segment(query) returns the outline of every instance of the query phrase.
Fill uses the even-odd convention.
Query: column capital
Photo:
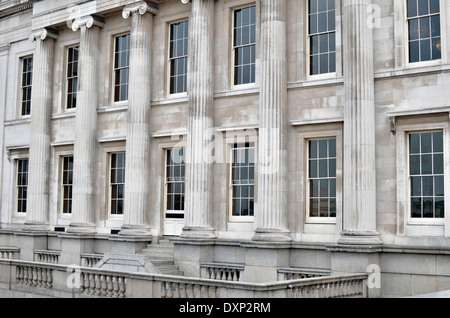
[[[133,2],[126,5],[122,12],[122,15],[124,19],[126,19],[135,13],[140,13],[138,14],[143,15],[146,13],[157,14],[159,10],[155,7],[151,6],[147,1],[143,0],[135,2]]]
[[[180,1],[184,4],[186,4],[191,1],[189,0],[182,0]]]
[[[72,31],[76,31],[82,27],[90,28],[93,26],[103,27],[104,25],[104,21],[94,16],[85,16],[83,17],[77,18],[73,21],[72,26]]]
[[[40,38],[41,40],[45,40],[47,38],[57,39],[58,35],[58,34],[56,31],[44,28],[44,29],[37,30],[32,33],[29,38],[30,41],[33,42]]]

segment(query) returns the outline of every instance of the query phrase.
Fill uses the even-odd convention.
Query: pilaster
[[[31,100],[32,105],[31,116],[29,166],[28,201],[28,208],[24,230],[33,231],[45,231],[49,230],[49,207],[50,145],[51,116],[54,55],[54,41],[57,37],[56,33],[45,29],[34,32],[29,39],[36,44],[33,62],[33,86]]]
[[[343,45],[344,51],[344,75],[345,93],[344,116],[344,142],[343,205],[343,231],[338,242],[342,244],[361,244],[365,245],[382,244],[376,229],[376,173],[375,150],[375,124],[373,46],[372,29],[368,22],[368,14],[367,7],[371,4],[371,0],[344,0],[343,5],[344,23],[343,27],[344,41]]]
[[[286,173],[287,161],[286,157],[287,111],[287,74],[286,67],[287,59],[286,28],[286,0],[261,0],[261,69],[260,92],[260,121],[258,151],[258,195],[256,204],[256,231],[253,241],[291,241],[287,225],[287,202]]]
[[[152,56],[151,52],[153,15],[158,11],[143,0],[127,5],[121,13],[125,19],[131,16],[130,63],[130,68],[127,121],[126,165],[125,172],[125,200],[124,223],[119,234],[128,236],[139,237],[144,236],[151,237],[150,228],[146,223],[145,215],[149,208],[149,191],[150,155],[150,134],[151,84],[151,66]]]
[[[103,26],[103,22],[91,16],[87,16],[75,20],[72,25],[72,31],[80,30],[80,40],[79,69],[80,79],[78,89],[78,98],[76,111],[75,130],[73,188],[73,205],[72,222],[67,232],[72,233],[95,233],[95,228],[94,200],[95,188],[96,151],[97,147],[96,137],[97,115],[98,93],[97,89],[98,85],[98,62],[99,56],[98,52],[100,28]]]
[[[215,230],[211,225],[212,167],[212,159],[205,152],[212,143],[213,132],[213,75],[214,59],[213,55],[214,43],[213,39],[214,33],[213,23],[214,17],[214,0],[192,0],[192,12],[189,29],[188,68],[188,90],[189,110],[186,158],[186,182],[185,205],[185,226],[180,237],[202,239],[216,237]]]

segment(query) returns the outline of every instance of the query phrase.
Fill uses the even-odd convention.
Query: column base
[[[180,235],[180,238],[193,239],[213,239],[217,238],[217,236],[213,227],[209,227],[205,226],[206,227],[198,226],[184,226],[182,232]]]
[[[378,235],[380,234],[375,231],[342,231],[339,238],[337,242],[338,245],[353,245],[376,246],[384,244]]]
[[[92,224],[88,223],[71,223],[69,227],[66,232],[68,233],[79,234],[94,234],[98,231],[96,231],[96,226]]]
[[[252,238],[253,241],[270,242],[291,242],[292,240],[290,233],[287,229],[273,228],[258,228],[255,230],[255,234]]]
[[[136,225],[123,225],[121,230],[118,234],[121,236],[131,237],[151,239],[152,238],[152,234],[150,232],[150,227],[143,225],[142,226]]]
[[[22,229],[23,231],[38,232],[48,232],[50,231],[50,227],[48,223],[42,222],[35,222],[31,221],[29,222],[25,222],[23,227]]]

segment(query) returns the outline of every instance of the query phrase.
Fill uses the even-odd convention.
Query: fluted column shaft
[[[206,150],[211,145],[213,133],[213,68],[214,26],[213,22],[214,12],[214,0],[192,0],[192,10],[189,29],[188,68],[188,85],[189,107],[188,130],[186,156],[186,182],[185,205],[185,226],[180,237],[195,238],[208,238],[215,237],[214,229],[211,225],[212,164]]]
[[[56,35],[44,29],[33,34],[30,39],[37,42],[33,59],[33,86],[31,100],[32,105],[31,116],[29,162],[28,208],[24,230],[31,230],[44,231],[49,230],[49,201],[50,147],[51,116],[54,55],[54,41]]]
[[[287,227],[286,151],[287,116],[287,79],[286,62],[287,58],[286,43],[286,0],[261,0],[261,51],[260,110],[260,120],[258,150],[258,193],[256,205],[256,233],[252,240],[271,241],[291,241]]]
[[[95,232],[94,196],[95,192],[96,151],[97,145],[96,136],[97,114],[98,94],[97,90],[98,82],[98,62],[99,56],[98,51],[100,30],[92,16],[75,20],[72,27],[74,31],[80,29],[79,77],[78,98],[76,111],[75,126],[74,162],[73,175],[73,194],[72,221],[67,232],[76,233],[91,233]]]
[[[374,89],[373,47],[372,30],[368,23],[368,15],[367,8],[371,4],[371,0],[345,0],[343,9],[344,15],[343,31],[344,35],[344,73],[345,93],[344,116],[344,155],[343,194],[343,230],[339,242],[344,243],[379,243],[376,231],[376,172],[375,149],[375,122]]]
[[[148,231],[149,227],[146,223],[145,214],[149,208],[149,189],[148,182],[150,166],[150,128],[151,74],[151,57],[152,27],[154,10],[150,10],[146,2],[139,2],[124,8],[123,17],[127,18],[131,16],[130,53],[130,67],[127,121],[126,164],[125,173],[125,200],[124,223],[120,235],[151,235]]]

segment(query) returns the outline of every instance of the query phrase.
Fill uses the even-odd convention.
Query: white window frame
[[[257,178],[257,148],[256,141],[252,141],[248,140],[249,141],[241,142],[239,141],[231,143],[228,143],[228,149],[229,153],[228,176],[229,183],[228,192],[228,222],[244,222],[248,223],[250,222],[254,222],[257,211],[256,208],[257,188],[256,184]],[[254,192],[253,198],[254,204],[254,216],[239,216],[233,215],[233,193],[232,174],[233,152],[235,144],[243,144],[245,143],[249,143],[249,148],[254,148],[254,160],[255,158],[254,167],[254,184],[253,182]]]
[[[111,69],[112,73],[111,78],[111,101],[113,105],[117,106],[128,105],[129,95],[128,98],[124,100],[120,100],[116,101],[115,87],[116,73],[115,63],[116,59],[116,41],[118,37],[122,37],[128,35],[130,36],[130,42],[129,53],[131,50],[131,32],[128,30],[120,33],[114,34],[111,35],[112,39],[112,50]],[[130,65],[128,65],[128,70],[130,70]],[[128,80],[128,86],[129,84],[129,78]],[[128,90],[127,95],[129,91],[130,90]],[[130,76],[129,72],[128,73]]]
[[[107,173],[108,178],[106,181],[108,189],[107,190],[107,194],[108,201],[107,205],[108,217],[110,219],[121,219],[121,221],[124,217],[125,211],[125,184],[126,180],[124,180],[124,199],[123,197],[124,203],[124,212],[121,214],[113,214],[111,213],[112,209],[112,188],[111,177],[112,167],[111,163],[113,154],[117,154],[121,153],[125,154],[125,161],[126,159],[126,152],[123,148],[123,150],[113,150],[108,152],[107,155],[108,171],[108,175]],[[124,171],[126,174],[126,164],[125,162]],[[125,174],[124,177],[125,179]]]
[[[229,51],[229,72],[230,70],[229,84],[232,90],[235,89],[244,89],[255,88],[257,84],[259,76],[259,72],[258,68],[259,62],[259,49],[260,45],[259,43],[260,35],[259,31],[260,25],[259,3],[254,1],[248,2],[249,1],[240,1],[228,7],[229,13],[229,32],[230,36]],[[234,23],[235,11],[252,6],[255,6],[255,48],[255,81],[250,83],[240,84],[234,84],[235,68],[235,60],[234,53],[235,55],[234,42]]]
[[[63,103],[64,107],[64,112],[74,112],[76,111],[76,107],[70,108],[68,108],[68,98],[69,90],[68,83],[69,77],[68,79],[67,75],[69,60],[69,50],[72,48],[76,47],[80,48],[80,44],[76,43],[65,47],[65,53],[64,66],[65,64],[64,73],[65,88],[64,93],[64,99]],[[79,62],[79,58],[78,61],[78,68],[77,70],[78,74],[77,78],[79,83],[80,71]],[[77,86],[77,95],[78,93],[78,84]]]
[[[296,178],[298,178],[295,187],[290,190],[295,196],[295,208],[297,216],[295,226],[296,236],[303,241],[320,242],[335,242],[342,230],[343,197],[343,121],[340,117],[335,119],[321,120],[315,123],[305,122],[297,122],[292,124],[296,130],[296,148],[295,152]],[[309,194],[308,169],[309,153],[308,149],[310,140],[325,139],[331,138],[336,138],[336,217],[309,217]]]
[[[35,60],[34,55],[26,55],[20,57],[19,82],[19,103],[18,112],[19,118],[29,118],[31,117],[32,107],[32,96],[30,96],[30,114],[22,114],[23,108],[23,88],[22,84],[23,78],[23,65],[25,60],[31,58],[33,62],[33,67],[31,73],[31,93],[33,89],[33,80],[34,66]]]
[[[14,207],[15,207],[14,211],[17,216],[26,216],[29,209],[29,182],[30,164],[29,157],[22,157],[14,159],[15,175],[14,181],[15,181],[14,185],[15,189],[14,202],[15,200]],[[27,196],[26,200],[27,204],[27,211],[25,212],[19,212],[18,209],[18,202],[19,198],[18,195],[18,191],[19,187],[17,183],[18,181],[19,165],[19,161],[24,161],[22,160],[26,160],[28,161],[27,180],[27,187],[26,185],[27,191]]]
[[[309,32],[309,12],[310,14],[309,5],[309,1],[307,0],[305,2],[306,11],[305,24],[306,52],[305,61],[306,77],[310,80],[319,80],[324,79],[333,78],[337,77],[338,71],[338,67],[341,68],[341,63],[339,63],[341,54],[341,36],[340,23],[341,16],[340,3],[342,3],[338,0],[335,1],[335,59],[335,71],[321,74],[311,75],[311,63],[310,59],[311,55],[311,49],[310,40],[311,36]],[[330,31],[326,33],[331,33]]]
[[[60,165],[59,174],[60,178],[59,183],[59,200],[60,204],[59,209],[59,216],[63,218],[66,218],[71,217],[72,213],[64,213],[64,181],[63,183],[64,177],[64,158],[66,158],[70,157],[74,158],[74,154],[65,154],[59,156],[59,167]],[[73,191],[72,193],[72,197],[71,202],[73,208]],[[72,177],[72,190],[73,188],[73,176]],[[73,175],[73,170],[72,169],[72,173]]]
[[[171,62],[173,58],[170,55],[170,44],[171,26],[172,24],[176,24],[182,22],[187,22],[188,24],[188,28],[190,28],[190,20],[188,17],[184,17],[166,23],[167,27],[167,64],[166,81],[167,97],[170,98],[178,98],[187,96],[187,86],[185,92],[175,93],[170,93],[171,87],[170,88],[171,66]],[[186,62],[189,63],[189,48],[186,57]],[[188,47],[189,45],[189,31],[188,33]],[[190,75],[187,72],[186,77]],[[185,81],[189,81],[187,77]],[[187,83],[186,85],[188,85],[188,82]]]
[[[440,0],[440,11],[441,33],[441,59],[409,63],[409,40],[407,10],[407,0],[393,1],[394,11],[394,35],[396,51],[395,52],[395,65],[396,69],[411,68],[417,68],[435,66],[439,66],[447,63],[450,59],[450,52],[447,52],[447,43],[449,43],[450,32],[447,32],[447,29],[450,29],[450,22],[447,18],[448,1],[444,0]]]
[[[302,1],[298,9],[303,11],[302,15],[305,21],[303,24],[304,28],[303,32],[298,32],[298,36],[303,38],[297,38],[298,43],[303,43],[303,51],[304,49],[303,61],[299,61],[298,63],[303,63],[302,67],[304,71],[304,79],[311,81],[317,81],[336,78],[343,76],[342,51],[342,9],[340,0],[335,0],[335,41],[336,39],[335,47],[336,51],[335,72],[321,74],[311,75],[310,55],[311,51],[310,43],[309,24],[309,1]]]
[[[164,175],[164,201],[163,199],[164,205],[164,219],[168,218],[167,217],[167,214],[183,214],[183,220],[185,216],[185,210],[168,210],[167,207],[167,198],[168,190],[167,192],[168,184],[169,184],[167,180],[167,160],[168,150],[172,150],[183,149],[185,158],[186,161],[186,152],[185,154],[186,149],[185,147],[181,147],[177,145],[178,146],[172,147],[163,148],[164,154],[163,177]],[[186,178],[184,182],[185,186],[185,192],[183,193],[186,193]],[[185,167],[185,178],[186,176],[186,165]]]
[[[411,218],[410,195],[409,166],[409,133],[415,133],[424,132],[443,131],[444,157],[444,184],[450,180],[450,155],[448,147],[450,143],[450,132],[448,120],[448,113],[444,116],[440,117],[430,117],[435,120],[429,120],[425,117],[421,118],[401,118],[397,119],[396,130],[396,139],[397,151],[396,155],[397,173],[397,234],[407,236],[419,236],[450,237],[450,219],[449,215],[450,211],[449,207],[450,203],[450,186],[445,186],[444,191],[444,198],[445,210],[443,219],[427,219]]]
[[[305,169],[306,176],[305,180],[306,184],[305,191],[306,189],[306,205],[305,209],[306,215],[306,223],[314,223],[335,224],[336,222],[336,217],[314,217],[310,216],[310,184],[309,165],[310,159],[309,154],[310,156],[309,149],[309,142],[313,140],[320,140],[335,139],[336,143],[336,175],[337,173],[337,159],[338,155],[337,140],[337,136],[321,136],[323,137],[311,138],[305,139],[306,143],[306,159],[305,157],[306,165],[306,171]],[[336,192],[336,216],[337,214],[337,190]],[[336,176],[336,189],[337,187],[337,174]]]

